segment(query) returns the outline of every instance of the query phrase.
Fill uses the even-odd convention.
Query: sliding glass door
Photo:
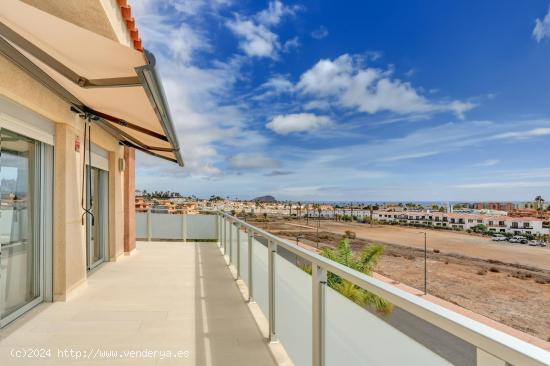
[[[87,262],[88,270],[92,269],[106,260],[107,254],[108,226],[108,172],[98,168],[88,166],[88,172],[87,207],[88,211],[87,218]]]
[[[41,231],[43,200],[43,190],[44,146],[39,142],[0,127],[0,268],[0,326],[5,325],[28,309],[42,301],[44,285],[44,249]]]

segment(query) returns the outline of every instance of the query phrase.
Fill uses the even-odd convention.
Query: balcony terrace
[[[0,345],[0,365],[54,365],[74,363],[75,359],[57,356],[58,348],[88,352],[77,364],[82,365],[130,364],[135,365],[277,365],[454,365],[469,366],[550,365],[550,353],[540,348],[382,281],[350,269],[223,213],[203,215],[178,215],[139,213],[136,219],[137,237],[148,241],[139,243],[135,253],[114,263],[106,263],[89,276],[87,287],[76,290],[67,302],[42,305],[5,330]],[[394,307],[391,314],[383,315],[354,303],[327,285],[327,273],[333,273],[392,303]],[[36,359],[12,358],[11,351],[30,348],[47,348],[53,351],[53,358],[38,363]],[[157,351],[184,352],[183,357],[166,359],[139,356],[131,357],[125,352]],[[122,353],[122,358],[103,358],[95,354],[97,350]],[[311,275],[302,269],[304,264],[311,265]]]
[[[121,259],[118,263],[107,263],[90,275],[87,287],[77,290],[69,301],[41,305],[4,331],[0,345],[0,365],[118,364],[147,365],[272,365],[284,363],[286,353],[277,351],[282,347],[273,346],[266,342],[265,326],[258,325],[254,317],[254,308],[248,306],[216,243],[138,242],[136,254]],[[165,359],[123,355],[122,359],[103,359],[95,350],[116,352],[149,350],[182,352],[181,357]],[[31,349],[52,349],[52,356],[45,359],[13,358],[12,350]],[[91,356],[80,355],[81,359],[58,357],[58,350],[89,352]]]

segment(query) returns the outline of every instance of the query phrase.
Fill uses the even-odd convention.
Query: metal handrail
[[[386,300],[416,316],[509,363],[516,365],[550,365],[550,353],[538,347],[460,314],[424,299],[377,279],[340,264],[318,254],[284,240],[266,231],[221,211],[216,211],[216,213],[231,223],[236,224],[259,235],[305,260],[312,263],[312,268],[316,266],[326,271],[331,272],[372,293]]]

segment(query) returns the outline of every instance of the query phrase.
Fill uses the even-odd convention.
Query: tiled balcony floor
[[[139,242],[135,254],[113,263],[107,263],[89,276],[86,287],[77,290],[70,300],[64,303],[43,304],[4,330],[0,344],[0,365],[55,365],[64,364],[87,365],[165,365],[276,365],[271,348],[267,343],[239,289],[216,244],[211,243]],[[50,348],[52,355],[42,359],[16,358],[9,354],[12,350]],[[144,351],[162,351],[179,352],[183,358],[161,358],[159,353],[155,358],[144,355]],[[80,360],[60,356],[64,349],[82,352]],[[109,357],[98,357],[97,348],[107,351],[118,351]],[[130,351],[142,352],[134,356],[122,353]]]

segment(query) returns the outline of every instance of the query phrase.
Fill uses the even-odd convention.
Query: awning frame
[[[131,146],[156,157],[178,163],[181,167],[185,165],[182,157],[163,89],[155,65],[155,57],[151,52],[144,50],[146,64],[135,68],[137,76],[90,80],[79,75],[5,25],[0,21],[0,53],[68,103],[73,111],[77,113],[88,113],[98,117],[98,125],[116,138],[124,145]],[[16,45],[79,86],[85,88],[122,87],[143,87],[146,94],[166,136],[118,118],[95,110],[87,106],[13,46],[10,42]],[[170,143],[172,148],[148,146],[113,125],[114,124],[126,127]],[[176,159],[171,158],[157,154],[153,151],[166,151],[173,152]]]

